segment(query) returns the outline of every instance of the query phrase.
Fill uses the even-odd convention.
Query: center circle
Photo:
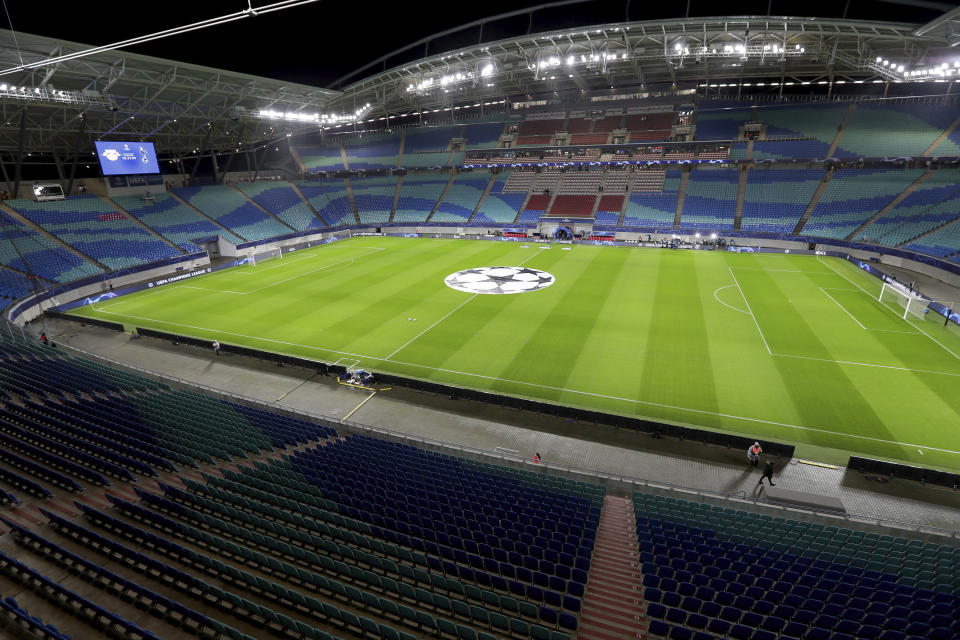
[[[545,271],[524,267],[493,266],[468,269],[453,273],[445,278],[445,284],[456,290],[473,294],[513,294],[541,290],[555,283],[555,277]]]

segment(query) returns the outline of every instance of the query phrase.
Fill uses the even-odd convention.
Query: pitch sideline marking
[[[104,313],[211,332],[297,347],[315,351],[341,354],[374,361],[390,362],[398,365],[485,379],[519,385],[620,401],[630,403],[746,421],[822,433],[844,437],[848,437],[902,446],[915,447],[946,453],[960,455],[960,451],[956,451],[921,445],[905,443],[855,434],[842,433],[814,427],[809,427],[780,422],[665,404],[558,387],[479,374],[383,358],[326,348],[311,346],[268,338],[253,336],[227,331],[214,331],[207,328],[105,311],[99,311]],[[783,357],[790,357],[853,365],[873,367],[960,377],[960,374],[919,370],[890,366],[838,361],[802,356],[793,356],[781,354],[771,354]]]
[[[904,318],[905,322],[920,332],[955,358],[960,360],[960,355],[958,355],[933,337],[921,328],[909,320]],[[836,273],[872,298],[869,292],[865,289],[838,270],[833,268],[830,264],[820,261],[821,256],[817,256],[818,261],[827,266]]]
[[[770,348],[754,313],[753,312],[748,300],[735,275],[732,267],[728,267],[729,272],[741,294],[747,307],[749,314],[752,318],[757,328],[764,345],[769,355],[774,355]]]
[[[848,310],[835,298],[829,294],[827,289],[820,287],[819,289],[838,306],[865,331],[873,331],[905,334],[912,335],[921,335],[916,331],[905,331],[889,329],[876,329],[867,327],[864,325]]]
[[[717,288],[713,293],[714,298],[721,304],[729,308],[742,313],[749,315],[749,312],[743,310],[735,307],[722,301],[718,296],[718,292],[724,289],[737,286],[738,285],[732,284]]]
[[[642,405],[745,421],[827,434],[842,437],[847,437],[907,447],[915,447],[949,454],[960,455],[960,451],[956,451],[922,445],[898,442],[874,437],[838,432],[824,429],[717,412],[615,396],[502,378],[482,374],[472,373],[395,360],[391,360],[336,350],[235,333],[227,331],[221,331],[217,333],[299,347],[316,351],[344,354],[375,361],[391,362],[400,365],[520,385],[587,396],[596,397]],[[190,325],[140,318],[147,320],[208,331],[212,330],[202,327],[194,327]],[[895,367],[882,367],[910,371],[916,370]],[[882,366],[859,363],[844,363],[868,366]],[[954,376],[960,375],[940,372],[928,372]],[[804,358],[803,356],[782,356]],[[838,361],[825,360],[832,363]]]

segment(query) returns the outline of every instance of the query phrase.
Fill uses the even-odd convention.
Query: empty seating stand
[[[378,133],[354,138],[344,142],[344,149],[348,165],[350,170],[363,169],[373,169],[394,168],[398,166],[401,138],[399,133]]]
[[[321,228],[325,226],[313,213],[307,205],[287,182],[261,182],[259,183],[240,183],[236,185],[238,189],[265,209],[269,211],[282,221],[297,231]]]
[[[341,153],[341,149],[339,145],[310,145],[302,143],[297,143],[295,148],[305,168],[308,173],[314,173],[322,171],[340,171],[345,170]]]
[[[711,169],[701,166],[698,170],[691,172],[687,188],[682,215],[679,228],[698,231],[702,230],[715,232],[733,230],[738,184],[738,172],[722,169]]]
[[[748,173],[741,220],[741,231],[778,233],[792,233],[824,177],[823,169],[754,169]]]
[[[484,149],[496,147],[505,126],[503,122],[468,124],[463,127],[461,135],[466,139],[466,145],[467,149]]]
[[[247,241],[255,241],[292,233],[291,229],[264,212],[227,184],[202,187],[187,187],[174,190],[179,196],[204,213]]]
[[[564,120],[562,118],[523,120],[518,127],[516,143],[517,146],[540,146],[549,145],[553,139],[555,133],[563,128]]]
[[[472,221],[475,224],[511,224],[516,218],[527,194],[520,192],[505,192],[506,183],[510,181],[513,172],[506,172],[501,174],[496,178],[487,195],[479,204],[477,212]]]
[[[729,637],[756,640],[927,638],[945,640],[958,637],[960,626],[960,580],[953,568],[960,555],[957,547],[741,511],[669,497],[638,493],[633,498],[650,637],[663,638]]]
[[[381,224],[389,222],[397,189],[397,177],[379,177],[359,178],[351,180],[351,187],[353,191],[355,201],[361,224]]]
[[[3,232],[0,242],[0,263],[21,272],[36,274],[47,280],[55,282],[66,282],[101,273],[102,270],[90,262],[79,257],[1,211],[0,222]]]
[[[238,236],[218,226],[183,204],[177,199],[165,193],[152,195],[148,201],[139,196],[118,196],[114,200],[133,216],[162,235],[173,243],[190,252],[195,241],[221,235],[234,244],[243,242]]]
[[[547,215],[554,217],[573,217],[582,218],[591,217],[594,205],[596,201],[596,196],[592,195],[559,195],[555,197]]]
[[[458,174],[448,189],[444,199],[440,202],[431,221],[466,223],[470,218],[490,180],[490,172],[477,170],[472,172]]]
[[[298,188],[311,204],[326,224],[332,227],[356,224],[356,221],[345,182],[337,179],[326,179],[313,182],[303,182],[297,183]]]
[[[130,220],[121,212],[97,196],[72,196],[65,200],[41,202],[22,199],[12,200],[8,203],[27,218],[61,240],[113,270],[159,260],[182,254],[175,249],[158,239]]]
[[[921,169],[839,169],[827,186],[802,231],[810,235],[840,239],[847,237],[874,215],[886,206],[923,173]]]

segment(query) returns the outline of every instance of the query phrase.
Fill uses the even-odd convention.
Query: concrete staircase
[[[290,185],[294,191],[301,199],[317,219],[321,222],[324,227],[331,226],[322,217],[310,201],[301,191],[298,185],[291,182]]]
[[[638,559],[638,547],[632,501],[628,498],[609,495],[605,498],[581,612],[578,640],[638,640],[646,637],[645,605],[642,599],[642,580]]]
[[[621,209],[617,224],[619,226],[623,226],[630,199],[632,192],[628,190],[624,195],[624,200]]]
[[[241,190],[235,185],[231,184],[232,189],[235,191],[255,207],[270,218],[288,228],[293,232],[299,231],[288,224],[273,213],[258,203],[246,193]]]
[[[516,224],[520,216],[525,210],[528,202],[533,194],[528,191],[514,219],[513,223]]]
[[[935,150],[942,142],[945,139],[960,125],[960,116],[958,116],[938,137],[924,152],[925,157],[926,156],[932,155]]]
[[[307,172],[306,168],[299,153],[291,142],[288,146],[291,156],[295,164],[298,169],[301,176],[305,176]]]
[[[108,196],[98,196],[103,200],[120,213],[121,213],[135,225],[140,227],[153,236],[181,254],[186,254],[186,252],[157,231],[147,225]]]
[[[388,220],[390,223],[394,222],[395,212],[396,214],[397,204],[400,196],[402,184],[404,180],[404,176],[402,175],[397,177],[397,183],[393,200],[391,207],[391,211]]]
[[[91,257],[81,252],[65,242],[39,225],[30,220],[13,208],[6,204],[0,204],[0,210],[24,226],[41,236],[87,262],[106,272],[112,271],[110,268]]]
[[[848,108],[847,112],[829,149],[827,155],[830,158],[834,157],[835,152],[838,146],[844,132],[856,107],[856,103],[851,103]]]
[[[397,160],[396,168],[400,169],[403,165],[403,157],[405,146],[406,134],[406,130],[401,130],[401,139],[400,144],[398,149]],[[391,216],[392,219],[392,213]]]
[[[916,235],[897,245],[899,247],[905,246],[925,237],[930,235],[947,227],[954,226],[960,224],[960,219],[955,218],[947,221],[927,231]]]
[[[344,181],[349,200],[352,208],[355,219],[355,224],[360,224],[359,216],[352,187],[349,179],[345,177]],[[346,157],[344,151],[344,162]]]
[[[831,172],[827,171],[821,181],[796,226],[793,233],[798,235],[802,230],[821,198],[829,183],[833,176]]]
[[[851,242],[862,233],[877,220],[884,216],[889,211],[898,205],[918,187],[931,177],[936,170],[930,167],[925,173],[920,176],[901,193],[853,232],[846,237],[845,241]]]
[[[686,193],[689,182],[690,173],[689,168],[682,170],[676,209],[675,211],[674,228],[679,228],[680,223],[685,200]]]
[[[741,227],[742,215],[744,204],[746,187],[748,176],[748,171],[745,167],[741,167],[738,179],[738,188],[735,207],[734,230],[739,231]]]
[[[491,174],[490,178],[481,196],[473,210],[467,223],[472,223],[482,204],[489,194],[497,178],[497,174]]]
[[[245,241],[248,240],[245,238],[228,228],[215,219],[209,216],[175,192],[169,192],[171,196],[182,204],[213,224]]]
[[[447,183],[439,197],[433,206],[425,221],[426,222],[430,222],[437,211],[440,205],[446,197],[449,190],[455,181],[457,174],[452,172],[451,175]]]

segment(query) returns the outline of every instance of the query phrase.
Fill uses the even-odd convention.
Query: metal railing
[[[679,493],[687,497],[710,503],[783,514],[795,519],[842,521],[848,525],[862,525],[908,531],[913,533],[960,541],[960,531],[913,522],[903,521],[849,512],[842,514],[827,513],[798,506],[787,507],[759,501],[761,496],[748,496],[746,491],[724,492],[691,487],[618,473],[550,462],[535,464],[528,458],[503,452],[473,447],[405,433],[307,410],[293,409],[242,394],[229,392],[197,382],[145,369],[96,354],[68,344],[57,343],[71,353],[183,389],[198,390],[215,397],[302,419],[306,418],[349,433],[370,436],[488,462],[492,460],[513,468],[521,468],[528,471],[546,470],[556,475],[619,489],[625,493],[641,490],[673,494]]]

